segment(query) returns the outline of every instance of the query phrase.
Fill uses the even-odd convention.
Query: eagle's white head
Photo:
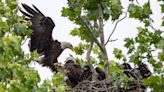
[[[72,50],[73,50],[73,47],[71,43],[67,42],[61,42],[61,49],[63,49],[63,50],[68,48]]]

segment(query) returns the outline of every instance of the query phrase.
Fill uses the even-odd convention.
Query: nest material
[[[81,82],[73,88],[70,92],[119,92],[119,87],[118,89],[117,81],[114,79],[104,79],[106,80],[98,81],[93,81],[85,80]]]
[[[145,87],[141,85],[141,87],[138,87],[137,84],[133,83],[135,84],[131,85],[129,84],[128,88],[125,88],[121,87],[122,84],[120,80],[118,79],[110,78],[112,79],[106,79],[99,81],[93,81],[85,80],[81,82],[69,91],[67,92],[146,92],[145,89],[146,89]]]

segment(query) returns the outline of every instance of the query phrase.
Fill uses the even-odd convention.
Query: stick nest
[[[119,79],[109,78],[111,79],[106,79],[99,81],[93,81],[85,80],[81,82],[69,91],[67,92],[146,92],[146,87],[142,85],[140,85],[140,87],[134,82],[132,85],[131,82],[128,86],[128,88],[124,87],[126,88],[122,87],[122,83]]]
[[[119,86],[117,85],[119,85],[117,81],[114,79],[104,79],[106,80],[97,81],[93,81],[85,80],[81,82],[77,85],[70,91],[68,92],[119,92],[119,87],[118,89]]]

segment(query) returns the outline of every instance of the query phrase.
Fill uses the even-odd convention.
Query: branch
[[[109,40],[109,42],[113,42],[119,40],[117,39],[112,39],[114,40]]]
[[[113,29],[111,34],[109,36],[105,44],[105,45],[109,44],[107,43],[110,42],[110,39],[113,34],[114,33],[119,22],[123,20],[127,17],[127,12],[125,12],[125,16],[117,21]]]
[[[78,18],[88,30],[92,38],[93,38],[95,43],[97,44],[101,51],[102,51],[105,64],[104,69],[105,69],[106,77],[107,78],[108,78],[109,66],[108,57],[104,42],[103,39],[104,41],[104,36],[101,36],[102,40],[101,38],[101,43],[99,42],[95,34],[94,35],[94,31],[91,27],[90,21],[89,23],[84,17],[80,16],[78,16]],[[101,23],[101,28],[102,26],[101,31],[103,31],[103,20],[102,22],[103,17],[102,14],[100,14],[102,19],[101,19],[100,23],[101,22],[99,25],[99,27]],[[69,4],[72,9],[76,9],[75,8],[73,5],[73,3],[72,5],[70,1]],[[100,4],[99,7],[101,7]],[[102,9],[101,10],[102,12]]]
[[[80,15],[79,18],[81,21],[85,26],[88,30],[90,34],[94,40],[95,42],[100,48],[102,51],[102,47],[100,43],[94,33],[92,29],[89,25],[92,25],[88,23],[87,22],[84,18],[83,19]]]
[[[91,42],[88,49],[86,56],[86,58],[92,73],[92,80],[95,80],[96,76],[95,75],[95,71],[91,61],[90,62],[90,57],[93,46],[94,42]]]
[[[102,47],[96,36],[93,31],[95,31],[91,28],[91,24],[88,22],[86,22],[88,21],[81,16],[78,16],[78,18],[85,26],[88,30],[90,34],[94,40],[94,41],[100,48],[102,51]],[[75,8],[72,3],[72,2],[68,0],[68,2],[69,6],[72,8],[73,12]]]
[[[109,74],[109,68],[110,70],[109,65],[108,56],[104,42],[104,33],[103,26],[104,28],[103,21],[103,12],[101,4],[99,2],[98,6],[99,20],[98,18],[99,24],[99,29],[100,35],[101,47],[102,47],[101,51],[103,55],[104,63],[105,61],[104,67],[106,78],[110,77],[108,76]]]
[[[24,45],[28,38],[29,37],[25,38],[25,39],[21,45],[21,46]]]
[[[103,25],[104,27],[103,22],[103,15],[102,8],[100,4],[98,4],[98,9],[99,17],[98,21],[99,19],[99,27],[100,37],[101,43],[103,46],[104,42],[104,38]]]

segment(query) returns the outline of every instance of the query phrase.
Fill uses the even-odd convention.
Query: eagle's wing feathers
[[[33,4],[34,9],[33,9],[27,5],[26,4],[22,4],[23,8],[27,11],[27,13],[21,10],[20,10],[22,13],[23,14],[32,22],[32,25],[30,27],[33,31],[31,37],[30,51],[38,50],[37,51],[38,53],[42,53],[47,51],[46,47],[47,48],[51,49],[51,48],[53,44],[52,35],[52,31],[55,25],[51,18],[47,17],[46,17],[40,12],[38,8],[36,8]]]
[[[53,40],[52,35],[52,31],[55,26],[55,25],[52,19],[49,17],[44,16],[43,12],[42,14],[41,12],[38,8],[33,5],[32,4],[33,8],[32,8],[25,4],[22,4],[22,5],[25,10],[26,11],[24,11],[20,9],[20,12],[24,15],[26,16],[26,20],[31,22],[33,24],[28,28],[32,29],[31,39],[30,41],[29,48],[30,46],[30,51],[38,50],[37,51],[38,53],[42,55],[44,55],[44,56],[41,61],[43,62],[41,62],[43,66],[48,66],[53,71],[57,71],[55,66],[52,65],[54,64],[52,63],[57,62],[57,57],[60,55],[61,51],[57,51],[60,45],[60,42],[56,41]]]

